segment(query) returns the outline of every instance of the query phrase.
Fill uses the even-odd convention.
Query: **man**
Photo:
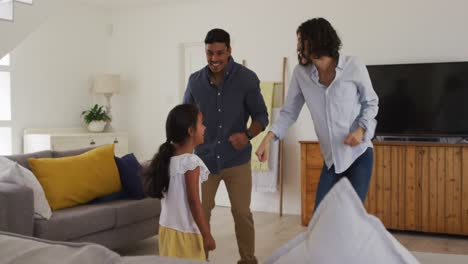
[[[255,233],[253,219],[250,208],[252,185],[252,177],[250,164],[252,147],[249,141],[268,126],[268,113],[262,96],[260,92],[259,80],[254,72],[235,62],[231,56],[230,35],[222,29],[213,29],[207,33],[205,40],[205,48],[208,65],[194,73],[190,76],[184,98],[184,103],[195,103],[203,114],[206,128],[205,135],[205,143],[196,148],[196,152],[208,167],[211,173],[207,181],[202,184],[202,203],[206,216],[210,220],[212,210],[215,206],[215,195],[222,179],[225,183],[231,205],[231,209],[235,224],[235,230],[240,257],[239,263],[258,263],[255,254]],[[247,122],[250,116],[253,120],[247,129]]]

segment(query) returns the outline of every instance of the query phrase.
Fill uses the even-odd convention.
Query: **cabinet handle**
[[[119,142],[116,137],[113,142],[115,144],[119,143]]]
[[[95,141],[93,140],[91,140],[90,145],[95,145]]]

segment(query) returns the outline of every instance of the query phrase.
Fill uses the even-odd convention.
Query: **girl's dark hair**
[[[318,57],[327,56],[333,57],[334,59],[338,59],[339,55],[339,50],[341,47],[342,43],[335,30],[332,26],[326,19],[322,18],[313,18],[302,23],[298,28],[296,33],[300,35],[301,39],[301,44],[302,50],[298,50],[304,58],[304,51],[307,51],[308,57],[306,55],[306,59],[309,60],[310,54]],[[300,56],[299,58],[299,63],[301,63]]]
[[[168,191],[170,178],[169,172],[171,156],[174,156],[175,150],[174,144],[182,144],[189,136],[188,129],[191,128],[195,129],[196,127],[199,111],[196,105],[189,104],[181,104],[173,108],[169,113],[166,122],[166,141],[160,146],[158,151],[154,156],[150,164],[143,172],[143,182],[145,193],[152,198],[163,198],[164,193]]]
[[[229,33],[222,29],[216,28],[211,30],[207,33],[207,34],[205,38],[205,44],[211,44],[216,42],[223,43],[228,47],[226,48],[230,48],[230,37]]]

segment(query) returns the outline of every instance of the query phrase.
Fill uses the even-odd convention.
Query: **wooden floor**
[[[285,215],[280,218],[278,214],[259,212],[254,212],[254,217],[256,233],[256,254],[260,263],[273,253],[276,249],[280,247],[300,233],[307,229],[300,224],[301,220],[300,215]],[[392,232],[395,237],[410,251],[429,252],[434,253],[453,254],[468,255],[468,237],[447,236],[400,232]],[[213,234],[217,244],[217,249],[210,256],[210,260],[214,263],[235,263],[238,259],[238,253],[232,218],[230,208],[220,207],[216,207],[213,212],[212,221],[212,226]],[[143,241],[116,251],[122,255],[149,255],[158,254],[157,247],[157,236]]]
[[[453,254],[468,255],[468,237],[466,236],[441,235],[437,234],[427,234],[417,233],[390,231],[400,242],[404,246],[411,251],[424,252],[438,253],[445,254]]]

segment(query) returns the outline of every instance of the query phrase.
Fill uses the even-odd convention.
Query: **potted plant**
[[[103,110],[103,106],[98,106],[100,105],[96,104],[90,109],[82,112],[81,116],[83,116],[83,119],[87,126],[89,131],[94,132],[102,132],[104,129],[107,123],[111,121],[111,117],[107,114],[105,110]]]

